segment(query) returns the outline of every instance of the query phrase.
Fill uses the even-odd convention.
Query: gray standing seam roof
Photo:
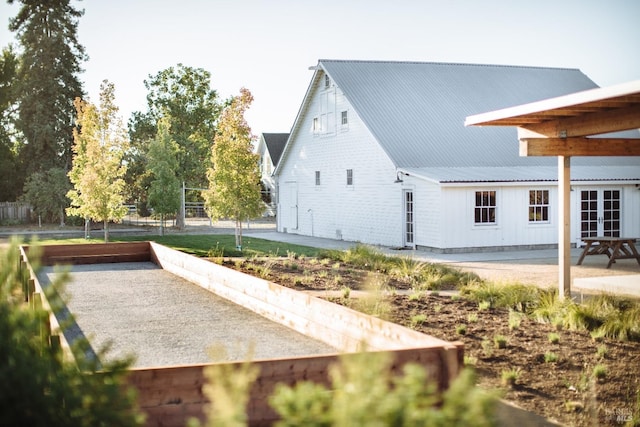
[[[514,128],[486,127],[464,127],[464,121],[467,116],[595,88],[598,86],[578,69],[515,66],[414,62],[322,60],[318,64],[340,89],[397,168],[434,168],[554,166],[558,163],[555,157],[519,157],[517,132]],[[572,164],[600,166],[611,165],[640,166],[640,158],[636,157],[572,158]]]

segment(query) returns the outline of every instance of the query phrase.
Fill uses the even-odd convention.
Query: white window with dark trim
[[[320,179],[320,171],[315,171],[315,185],[318,186],[319,186],[321,182]]]
[[[476,225],[481,225],[488,224],[486,225],[496,224],[496,191],[475,191],[474,221]]]
[[[318,134],[320,131],[320,122],[318,117],[314,117],[313,120],[312,129],[314,134]]]
[[[330,88],[331,84],[331,80],[329,76],[325,74],[324,79],[324,85],[325,89],[326,89]]]
[[[341,124],[342,128],[347,128],[348,126],[348,110],[347,112],[346,110],[341,112]]]
[[[529,190],[529,198],[528,221],[531,223],[549,223],[549,190]]]
[[[347,186],[352,186],[353,184],[353,169],[348,169],[347,168],[346,173]]]

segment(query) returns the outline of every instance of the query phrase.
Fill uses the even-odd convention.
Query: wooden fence
[[[31,207],[28,203],[20,202],[0,202],[0,222],[9,221],[13,221],[24,222],[30,220],[31,211]]]

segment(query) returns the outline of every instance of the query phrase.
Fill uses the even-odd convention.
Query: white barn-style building
[[[516,130],[507,128],[476,128],[464,126],[465,118],[470,115],[591,89],[598,86],[578,69],[414,62],[319,60],[274,175],[278,184],[277,231],[389,246],[425,248],[442,252],[519,248],[556,247],[558,242],[557,205],[557,163],[555,158],[519,156]],[[573,159],[571,172],[572,244],[579,245],[582,237],[600,235],[640,236],[640,157],[585,157]]]

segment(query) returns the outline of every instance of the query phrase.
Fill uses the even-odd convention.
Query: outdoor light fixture
[[[401,177],[402,173],[403,175],[404,173],[400,171],[397,171],[396,181],[395,179],[394,183],[402,183],[403,181],[403,179]]]

